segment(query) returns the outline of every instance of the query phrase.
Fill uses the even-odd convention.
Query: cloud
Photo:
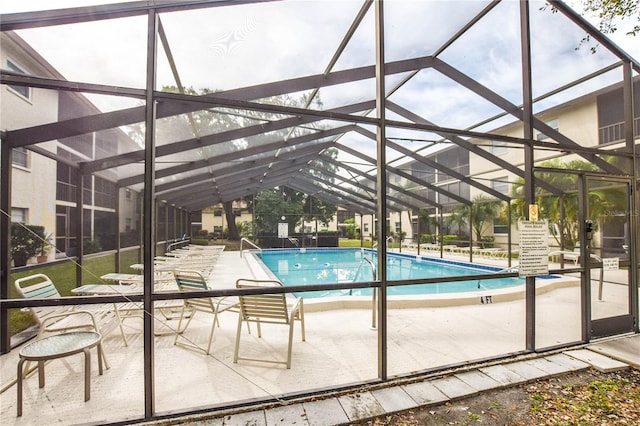
[[[161,14],[162,19],[183,85],[190,87],[222,90],[316,74],[323,72],[361,6],[361,1],[294,1],[236,5]],[[69,80],[140,88],[145,86],[146,47],[146,17],[137,17],[21,31],[21,35]],[[515,104],[521,103],[521,83],[518,2],[501,3],[457,41],[442,53],[441,58]],[[385,2],[387,61],[431,54],[485,6],[487,2],[434,2],[401,0]],[[536,94],[547,92],[611,62],[613,57],[605,51],[592,55],[586,49],[574,50],[584,33],[564,17],[539,8],[544,2],[531,2],[534,90]],[[473,93],[430,71],[423,71],[393,96],[393,100],[439,124],[452,127],[465,127],[496,112],[496,108]],[[374,64],[375,40],[374,11],[372,6],[334,69]],[[375,86],[371,80],[322,89],[321,98],[326,108],[373,98]],[[1,7],[3,12],[25,10],[29,7],[52,8],[102,3],[98,1],[4,1]],[[165,53],[159,49],[158,87],[175,84]],[[640,43],[619,33],[611,36],[639,58]]]

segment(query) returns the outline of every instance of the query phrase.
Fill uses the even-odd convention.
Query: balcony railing
[[[618,142],[623,142],[625,135],[625,122],[620,122],[599,128],[599,144],[604,144]],[[640,137],[640,117],[634,119],[635,137]]]
[[[57,180],[56,185],[56,199],[60,201],[75,202],[77,199],[76,194],[77,186],[63,182]]]

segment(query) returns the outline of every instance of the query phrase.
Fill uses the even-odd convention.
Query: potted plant
[[[26,265],[28,260],[40,253],[43,240],[45,236],[43,226],[33,225],[27,225],[23,223],[11,223],[11,249],[10,251],[15,267],[24,266]]]
[[[44,236],[43,239],[39,240],[40,243],[39,254],[37,257],[37,263],[43,263],[48,260],[48,249],[52,244],[53,236],[52,232]]]

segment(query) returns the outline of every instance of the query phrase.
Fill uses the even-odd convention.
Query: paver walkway
[[[372,386],[356,392],[319,399],[309,399],[275,407],[233,414],[222,413],[184,417],[184,422],[192,425],[225,426],[264,426],[287,425],[322,426],[340,425],[419,407],[438,405],[451,401],[473,396],[485,391],[515,386],[545,378],[553,377],[591,368],[604,372],[615,371],[631,367],[640,368],[640,334],[589,344],[583,348],[568,350],[555,354],[484,366],[452,373],[445,376],[418,381],[399,381],[395,384],[387,384],[383,387]]]

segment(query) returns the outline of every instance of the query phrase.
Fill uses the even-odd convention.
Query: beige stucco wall
[[[598,142],[598,126],[596,97],[594,96],[551,111],[545,114],[540,114],[536,117],[545,123],[557,119],[559,132],[584,147],[596,146]],[[470,172],[472,176],[491,187],[491,180],[506,177],[511,184],[518,179],[515,175],[475,154],[470,153]],[[508,148],[506,152],[498,156],[513,165],[522,169],[524,168],[524,149]],[[505,136],[522,137],[523,131],[522,123],[518,122],[513,125],[503,128],[496,132]],[[537,164],[557,157],[563,154],[540,150],[535,153],[534,159]],[[507,244],[507,234],[494,235],[496,244],[503,246]],[[578,160],[583,159],[578,154],[565,154],[562,161]],[[517,238],[518,232],[517,225],[511,225],[512,239]],[[471,188],[471,199],[483,192],[475,188]],[[493,229],[488,229],[484,234],[491,235]],[[509,195],[513,186],[509,186]],[[534,137],[539,133],[535,130]]]
[[[203,209],[202,214],[202,229],[208,231],[212,234],[216,226],[222,227],[225,231],[228,227],[226,217],[223,212],[220,216],[214,216],[214,210],[221,210],[222,208],[220,205],[215,208],[211,208]],[[240,216],[236,216],[236,224],[243,222],[252,223],[252,216],[250,212],[243,210]]]
[[[55,234],[56,204],[56,162],[41,155],[28,151],[28,167],[13,166],[11,207],[27,209],[27,223],[35,225],[41,225],[45,227],[45,233]],[[57,92],[49,90],[37,89],[31,89],[31,98],[27,99],[4,84],[0,89],[0,129],[5,130],[12,130],[56,121],[58,114]],[[6,69],[8,59],[30,74],[42,76],[49,76],[47,70],[42,67],[39,61],[22,53],[6,34],[2,34],[0,46],[0,60],[2,67]],[[53,152],[57,142],[46,142],[37,146]]]

